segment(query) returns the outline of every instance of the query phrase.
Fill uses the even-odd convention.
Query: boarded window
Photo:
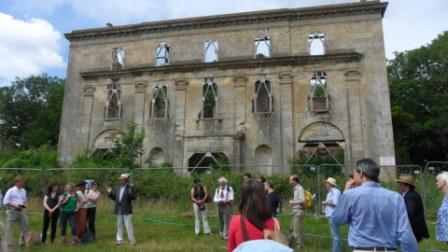
[[[119,70],[123,69],[124,65],[125,57],[125,49],[123,48],[113,48],[112,53],[112,70],[116,71]]]
[[[319,112],[324,112],[328,111],[329,103],[328,105],[327,83],[327,77],[325,72],[321,71],[316,71],[310,81],[310,108],[312,111]]]
[[[116,119],[121,118],[122,105],[121,98],[121,90],[120,85],[117,80],[112,82],[112,84],[107,85],[107,90],[108,94],[107,99],[105,110],[105,118],[110,119]]]
[[[212,62],[216,62],[218,61],[218,57],[219,45],[218,41],[206,41],[204,44],[204,62],[208,63]]]
[[[205,79],[205,83],[203,86],[203,106],[202,117],[205,118],[212,118],[216,117],[216,110],[218,98],[218,91],[216,83],[214,83],[213,78],[207,78]]]
[[[325,45],[325,34],[323,33],[312,33],[308,35],[309,49],[309,54],[312,55],[324,55],[326,50]]]
[[[153,97],[151,101],[151,117],[158,118],[167,118],[168,116],[168,104],[167,91],[167,87],[165,86],[159,86],[159,85],[153,88]]]
[[[266,81],[257,81],[255,84],[254,105],[254,113],[269,113],[273,112],[273,102],[272,104],[273,99],[271,91],[271,84],[269,80],[264,80]]]
[[[255,58],[269,58],[271,54],[270,51],[271,44],[271,40],[270,37],[265,36],[265,37],[256,38],[254,41],[255,45]]]
[[[170,48],[168,44],[165,42],[163,42],[159,44],[156,49],[156,56],[155,65],[158,66],[168,65],[169,63],[169,52]]]

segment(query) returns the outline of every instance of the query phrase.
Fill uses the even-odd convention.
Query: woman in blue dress
[[[438,189],[444,193],[444,197],[441,206],[438,211],[437,215],[436,232],[436,239],[439,241],[443,241],[448,242],[448,172],[445,171],[441,173],[436,177],[437,182],[436,183]]]

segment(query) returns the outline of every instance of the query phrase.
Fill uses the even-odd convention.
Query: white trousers
[[[20,227],[20,236],[19,245],[24,244],[25,242],[25,238],[27,234],[28,230],[28,221],[26,215],[21,211],[14,210],[12,209],[8,209],[7,212],[7,216],[6,237],[6,241],[8,245],[12,245],[13,243],[13,229],[15,224],[18,223]]]
[[[197,234],[197,236],[200,232],[200,223],[202,219],[203,226],[203,230],[204,234],[210,234],[210,229],[208,221],[208,209],[207,205],[205,205],[205,209],[201,210],[199,208],[197,204],[195,203],[193,203],[193,207],[195,219],[195,234]]]
[[[118,243],[122,243],[124,239],[123,237],[124,227],[125,226],[127,233],[129,242],[131,243],[135,243],[135,239],[134,234],[132,220],[132,214],[128,215],[117,215],[117,241]],[[124,221],[124,226],[123,224]]]

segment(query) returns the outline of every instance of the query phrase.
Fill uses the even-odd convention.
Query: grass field
[[[112,213],[112,201],[103,198],[99,206],[97,220],[97,241],[93,244],[78,246],[62,245],[58,233],[55,244],[29,248],[19,247],[16,251],[117,251],[189,251],[193,252],[200,251],[226,251],[226,243],[217,234],[217,220],[215,208],[210,204],[209,218],[213,234],[209,236],[203,236],[195,237],[193,229],[193,220],[191,205],[186,203],[157,201],[159,202],[135,201],[135,210],[133,222],[137,240],[137,244],[133,246],[128,245],[116,246],[115,241],[115,219]],[[305,240],[305,251],[330,251],[331,243],[327,224],[325,218],[318,218],[310,215],[306,217],[304,222]],[[40,200],[35,199],[30,202],[27,212],[29,219],[31,231],[40,233],[42,224]],[[434,223],[428,223],[432,238],[422,243],[419,251],[448,251],[448,245],[434,241]],[[284,228],[288,229],[290,217],[285,214],[278,217]],[[346,226],[341,229],[342,237],[346,238]],[[345,240],[343,246],[343,251],[350,251]],[[6,221],[3,214],[2,220]],[[18,231],[16,226],[16,237]],[[288,209],[284,209],[287,214]]]

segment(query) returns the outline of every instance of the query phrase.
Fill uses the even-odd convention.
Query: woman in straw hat
[[[403,195],[409,219],[412,229],[417,241],[419,242],[424,239],[429,237],[427,226],[425,221],[424,208],[421,197],[415,190],[415,184],[413,176],[408,174],[402,174],[396,181],[398,184],[398,188],[399,192]]]

